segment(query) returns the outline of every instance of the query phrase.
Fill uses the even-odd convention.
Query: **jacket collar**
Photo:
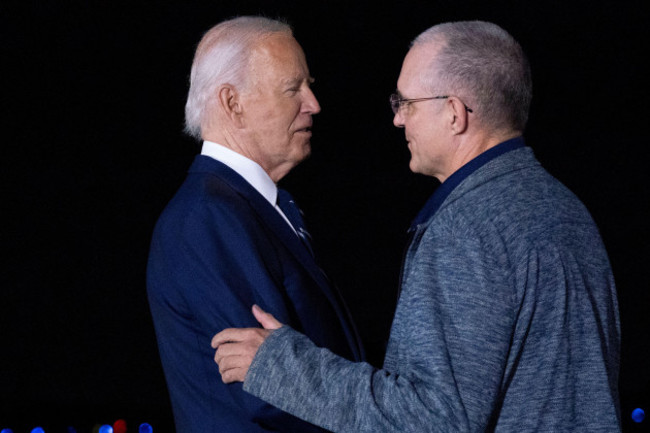
[[[326,282],[322,281],[322,273],[311,255],[301,242],[299,238],[270,202],[240,175],[224,164],[212,158],[202,155],[198,155],[189,169],[190,174],[199,172],[208,173],[218,177],[248,203],[252,211],[259,216],[259,221],[266,226],[268,230],[276,235],[279,239],[291,252],[295,257],[314,277],[320,284],[326,286]]]
[[[425,204],[413,221],[409,230],[414,230],[417,226],[430,220],[441,207],[472,187],[477,182],[484,182],[486,179],[482,176],[474,176],[475,173],[482,172],[490,177],[500,174],[503,170],[512,168],[512,162],[501,163],[495,162],[504,159],[500,157],[515,150],[525,148],[525,143],[523,137],[518,137],[505,141],[482,153],[470,161],[455,172],[439,186]],[[498,173],[491,173],[496,169]]]

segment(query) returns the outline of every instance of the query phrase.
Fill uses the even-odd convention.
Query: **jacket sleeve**
[[[214,351],[210,346],[211,336],[228,327],[258,327],[250,311],[254,302],[275,312],[290,324],[292,320],[291,307],[284,292],[281,267],[276,254],[262,229],[256,228],[256,222],[243,219],[241,213],[224,211],[206,206],[190,212],[182,219],[174,219],[171,225],[158,228],[153,240],[148,273],[149,297],[164,368],[178,424],[193,426],[185,431],[221,431],[215,424],[218,411],[229,411],[271,430],[287,432],[321,432],[321,429],[298,419],[266,403],[242,390],[241,384],[226,385],[221,382],[218,367],[213,361]]]

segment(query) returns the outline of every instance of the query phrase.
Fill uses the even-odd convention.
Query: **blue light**
[[[634,422],[639,423],[643,421],[645,417],[645,414],[644,410],[640,408],[637,408],[632,411],[632,415],[631,416]]]
[[[139,433],[152,433],[153,431],[153,429],[151,425],[147,423],[144,423],[139,426]]]
[[[30,433],[45,433],[44,429],[41,427],[36,427],[30,431],[32,432]]]
[[[2,429],[0,432],[1,433],[13,433],[13,430],[12,430],[8,428],[4,428],[6,429]]]
[[[99,428],[98,433],[113,433],[113,429],[111,425],[103,425]]]

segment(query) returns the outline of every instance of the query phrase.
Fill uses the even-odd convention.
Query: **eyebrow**
[[[295,77],[282,80],[283,85],[294,85],[299,84],[306,80],[309,84],[313,84],[315,82],[315,78],[314,78],[310,76],[306,78],[299,77]]]

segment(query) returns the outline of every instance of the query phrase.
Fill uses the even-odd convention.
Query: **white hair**
[[[185,131],[190,135],[200,140],[202,127],[206,122],[210,112],[210,106],[215,99],[215,91],[220,85],[229,84],[239,87],[246,87],[248,83],[248,69],[250,57],[254,46],[263,38],[271,34],[280,33],[292,35],[292,29],[287,23],[263,17],[244,16],[225,21],[211,28],[203,37],[197,47],[192,66],[190,78],[190,87],[185,108]]]

